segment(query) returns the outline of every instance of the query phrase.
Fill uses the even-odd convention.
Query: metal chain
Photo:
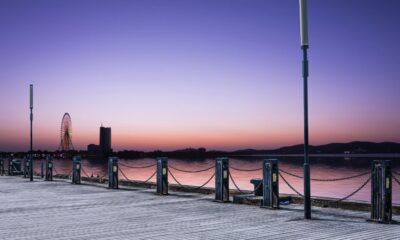
[[[100,177],[97,178],[101,179],[107,179],[108,177],[106,173],[105,175],[104,175]]]
[[[130,182],[134,182],[134,180],[129,179],[126,175],[122,170],[120,167],[119,170],[120,172],[126,180]],[[157,172],[156,170],[149,178],[144,181],[141,181],[141,183],[146,183],[152,179]]]
[[[347,199],[351,197],[357,193],[366,186],[371,179],[371,175],[362,185],[353,192],[345,197],[337,200],[337,202],[346,200]],[[303,196],[300,192],[299,192],[285,179],[281,173],[279,173],[280,176],[283,180],[292,190],[298,194],[298,195]]]
[[[133,166],[121,163],[119,163],[119,165],[129,168],[140,169],[145,168],[149,168],[157,165],[157,163],[144,166]]]
[[[230,166],[229,167],[229,168],[237,171],[250,172],[254,171],[258,171],[262,170],[262,166],[261,168],[251,169],[243,169],[237,168]]]
[[[119,168],[118,169],[124,178],[128,181],[133,181],[129,179],[122,170],[123,169]]]
[[[369,170],[368,172],[364,172],[360,174],[355,175],[341,178],[324,179],[316,178],[312,178],[309,180],[316,181],[328,182],[339,181],[346,180],[356,178],[363,176],[364,176],[370,173]],[[300,176],[286,171],[282,169],[279,169],[279,171],[294,177],[302,179],[305,177],[301,176]]]
[[[188,173],[198,173],[207,171],[211,169],[215,168],[215,166],[212,166],[204,169],[198,170],[186,170],[177,168],[172,166],[168,166],[168,167],[177,171]]]
[[[279,171],[279,175],[282,179],[289,187],[290,188],[297,194],[298,194],[298,195],[303,197],[303,195],[292,186],[283,176]]]
[[[89,178],[93,178],[89,176],[84,169],[85,168],[81,168],[82,171],[85,176]]]
[[[68,178],[72,178],[72,174],[73,170],[71,168],[71,170],[68,174],[67,176]]]
[[[398,184],[400,185],[400,180],[393,175],[392,176],[392,177],[397,183]]]
[[[247,194],[245,192],[240,189],[234,180],[231,174],[229,174],[229,177],[231,180],[236,189],[242,194]]]
[[[256,192],[263,184],[263,180],[261,180],[259,184],[255,187],[253,192]]]
[[[302,179],[305,177],[297,175],[286,171],[282,169],[279,169],[279,173],[281,176],[280,172],[282,172],[288,175],[298,178]]]
[[[253,194],[263,185],[263,181],[259,181],[261,182],[255,187],[253,191],[249,191],[248,193],[243,191],[243,190],[240,189],[234,180],[233,176],[231,175],[233,174],[229,174],[229,176],[233,184],[238,191],[243,194]]]
[[[154,176],[155,174],[156,176],[157,170],[154,171],[154,172],[149,178],[142,182],[142,183],[146,183],[150,181]]]
[[[55,167],[54,165],[53,167],[54,173],[57,175],[61,175],[63,174],[59,173]],[[67,174],[65,175],[69,177],[71,175],[72,171],[72,170]]]
[[[205,183],[199,186],[193,187],[189,186],[185,186],[186,187],[190,188],[192,190],[197,190],[202,188],[208,184],[215,176],[215,172]],[[183,186],[184,186],[184,185],[180,183],[169,169],[168,168],[168,172],[169,172],[171,176],[178,185],[182,187]]]
[[[215,173],[213,173],[211,177],[203,184],[200,186],[193,188],[194,189],[200,189],[207,185],[215,176]]]
[[[359,174],[347,177],[340,178],[328,179],[319,179],[311,178],[311,180],[316,181],[339,181],[351,179],[357,178],[363,176],[370,174],[369,170],[368,172],[366,172]]]
[[[357,193],[367,185],[371,180],[372,176],[370,176],[360,187],[350,194],[345,197],[338,200],[336,201],[338,202],[346,200],[351,197]]]
[[[169,169],[168,170],[168,171],[171,176],[174,180],[179,186],[183,186],[175,177]]]

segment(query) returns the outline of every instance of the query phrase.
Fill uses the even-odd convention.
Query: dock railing
[[[270,184],[275,181],[279,187],[278,180],[280,179],[296,194],[301,197],[305,197],[294,186],[289,180],[289,177],[300,179],[304,179],[304,176],[291,172],[284,168],[278,168],[276,159],[276,169],[274,173],[265,174],[265,170],[262,166],[258,168],[243,168],[236,166],[230,166],[227,158],[217,160],[215,165],[207,166],[197,170],[189,169],[185,169],[172,164],[166,167],[166,176],[164,180],[168,189],[168,176],[170,176],[175,184],[180,187],[184,188],[188,191],[196,191],[204,188],[215,178],[217,188],[218,184],[217,174],[222,179],[228,180],[227,185],[229,191],[229,182],[231,182],[239,195],[249,195],[253,194],[261,188],[264,195],[267,188],[263,188],[263,184]],[[391,169],[390,161],[373,161],[373,166],[372,170],[363,172],[349,176],[334,178],[311,178],[310,180],[316,182],[330,182],[334,183],[359,178],[365,177],[361,184],[351,192],[343,197],[331,201],[340,202],[347,200],[362,190],[371,182],[371,213],[378,211],[383,206],[387,209],[387,213],[381,214],[377,217],[371,217],[371,220],[383,221],[387,223],[391,221],[392,197],[392,182],[400,186],[400,173]],[[124,163],[114,159],[116,170],[123,177],[122,181],[145,184],[149,183],[157,173],[157,162],[145,165],[137,165]],[[73,183],[80,183],[80,171],[82,172],[83,180],[88,179],[100,179],[107,182],[107,174],[103,176],[94,176],[93,171],[90,176],[87,171],[90,166],[81,164],[80,159],[74,158],[74,163],[70,172],[66,174],[62,174],[52,162],[52,169],[56,176],[62,176],[72,180]],[[263,171],[263,180],[254,186],[254,191],[242,190],[237,183],[236,173],[241,172],[259,172]],[[192,174],[205,173],[211,172],[206,181],[197,186],[187,185],[180,180],[177,174]],[[155,168],[150,175],[144,180],[136,180],[128,177],[125,171],[128,169],[139,170],[148,168]],[[1,159],[0,173],[3,174],[13,172],[13,162],[11,158],[5,161]],[[218,163],[225,160],[227,169],[219,173]],[[276,187],[272,196],[279,196],[279,188]],[[265,176],[271,177],[270,182],[264,180]],[[277,205],[275,199],[274,208],[279,208],[279,199]],[[219,192],[215,188],[216,200]],[[380,200],[384,192],[386,197]],[[264,201],[272,198],[264,198]],[[164,162],[169,159],[163,158]],[[383,166],[385,170],[380,170]],[[159,181],[156,177],[156,183]],[[381,215],[385,218],[379,218]],[[75,166],[80,163],[79,167]],[[120,181],[117,177],[116,181]],[[378,214],[370,214],[374,216]]]

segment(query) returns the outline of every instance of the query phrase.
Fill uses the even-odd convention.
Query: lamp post
[[[309,153],[309,147],[308,124],[308,66],[307,51],[309,46],[308,41],[308,30],[307,7],[307,0],[299,0],[300,12],[300,21],[301,43],[301,47],[303,51],[303,79],[304,113],[304,215],[305,219],[311,219],[311,215],[310,178]]]
[[[29,163],[30,168],[29,169],[30,181],[33,181],[33,144],[32,131],[33,113],[33,84],[30,84],[30,160],[29,158],[30,164]]]

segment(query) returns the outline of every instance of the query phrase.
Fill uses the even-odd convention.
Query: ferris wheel
[[[61,140],[59,149],[62,151],[66,152],[70,150],[73,150],[72,137],[72,122],[69,113],[65,113],[62,119],[60,133],[60,140]]]

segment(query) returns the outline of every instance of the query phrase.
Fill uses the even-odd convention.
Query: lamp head
[[[301,43],[301,47],[308,47],[309,43],[308,36],[308,25],[307,6],[307,0],[299,0],[300,12],[300,25]]]

